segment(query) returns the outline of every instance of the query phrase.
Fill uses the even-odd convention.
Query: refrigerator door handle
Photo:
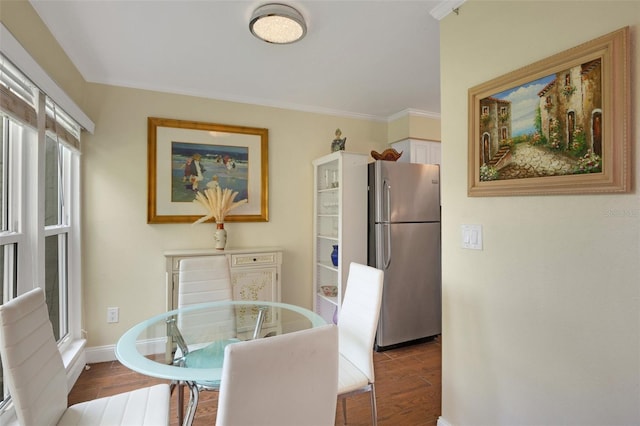
[[[384,178],[382,184],[383,194],[382,209],[381,209],[384,216],[381,219],[382,222],[389,222],[391,214],[390,215],[391,203],[391,199],[390,201],[391,196],[390,192],[391,188],[386,178]]]
[[[376,224],[375,234],[376,242],[376,267],[386,271],[391,263],[391,231],[390,229],[391,225],[387,223]]]
[[[382,178],[382,212],[384,216],[382,217],[383,227],[383,253],[382,260],[383,270],[388,269],[391,261],[391,234],[389,221],[391,216],[391,187],[386,177]]]
[[[384,252],[383,266],[383,270],[387,270],[391,262],[391,232],[390,228],[392,227],[387,223],[383,225],[385,230],[384,234],[384,243],[385,247]]]

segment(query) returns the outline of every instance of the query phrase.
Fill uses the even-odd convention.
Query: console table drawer
[[[270,265],[274,265],[278,263],[278,253],[272,252],[268,252],[264,253],[236,254],[231,255],[231,267],[245,267],[254,265],[259,266]]]

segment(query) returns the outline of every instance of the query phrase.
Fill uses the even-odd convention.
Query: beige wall
[[[441,125],[440,118],[430,117],[419,115],[411,115],[409,123],[409,137],[413,139],[421,139],[435,141],[441,141]]]
[[[467,93],[469,88],[629,24],[632,28],[632,91],[633,95],[632,142],[637,152],[639,89],[637,67],[639,48],[640,1],[543,1],[469,1],[441,22],[442,140],[443,174],[442,178],[443,246],[443,424],[460,425],[621,425],[640,424],[638,397],[640,393],[640,199],[636,190],[631,194],[473,198],[467,197]],[[483,224],[484,248],[481,252],[460,249],[460,224]],[[638,153],[633,156],[634,178],[638,182]]]
[[[413,112],[406,112],[393,119],[388,123],[387,136],[387,140],[389,144],[403,140],[408,138],[435,141],[441,141],[440,117],[435,114],[429,116],[425,114]]]
[[[387,131],[388,135],[387,138],[389,143],[391,143],[408,138],[410,133],[410,119],[408,114],[401,114],[400,116],[389,122]]]
[[[163,250],[213,247],[214,224],[146,224],[147,180],[147,117],[151,116],[269,128],[269,223],[227,223],[228,247],[279,246],[283,248],[282,299],[287,302],[311,308],[312,248],[312,159],[329,153],[335,130],[338,126],[347,138],[346,151],[366,153],[385,145],[386,125],[382,123],[175,95],[89,84],[87,112],[96,122],[96,134],[85,139],[83,184],[85,317],[90,346],[113,344],[122,333],[133,324],[165,309],[165,283]],[[106,325],[105,320],[107,306],[120,306],[120,323]]]

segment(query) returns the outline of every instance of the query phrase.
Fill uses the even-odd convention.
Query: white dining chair
[[[371,400],[371,412],[373,425],[377,425],[377,416],[373,354],[373,349],[380,311],[382,296],[384,274],[381,270],[368,266],[351,262],[349,270],[345,294],[338,319],[339,341],[339,375],[338,398],[341,399],[344,422],[347,423],[346,398],[353,395],[364,392],[370,392]]]
[[[218,256],[208,256],[188,258],[180,260],[178,290],[178,309],[198,304],[212,302],[232,300],[232,288],[229,264],[226,256],[220,255]],[[236,326],[235,312],[233,307],[229,306],[215,312],[215,323],[218,325],[215,330],[210,329],[211,320],[207,321],[202,320],[196,316],[191,316],[187,319],[178,316],[177,325],[181,330],[189,330],[190,334],[197,336],[198,340],[209,341],[214,337],[218,339],[235,339],[237,331]]]
[[[227,257],[223,255],[217,255],[213,256],[202,256],[180,259],[179,268],[178,308],[184,307],[196,304],[210,302],[232,299],[232,291],[229,265]]]
[[[53,332],[43,290],[37,288],[15,298],[0,307],[0,355],[7,384],[15,409],[19,425],[96,425],[100,424],[117,425],[149,425],[156,426],[169,424],[169,386],[165,384],[157,385],[73,405],[67,408],[67,378],[62,359]]]
[[[334,426],[338,372],[338,342],[336,326],[332,324],[271,337],[237,343],[226,347],[218,403],[216,426]]]
[[[192,315],[187,318],[179,315],[175,323],[174,336],[178,342],[174,363],[179,364],[186,361],[192,367],[200,366],[206,368],[222,367],[222,362],[225,346],[238,341],[237,336],[235,311],[232,305],[218,309],[213,315],[211,310],[207,311],[206,318]],[[232,300],[232,288],[229,265],[226,256],[221,255],[215,256],[203,256],[181,259],[179,266],[178,299],[178,308],[184,308],[192,305],[211,302]],[[172,382],[171,391],[178,387],[178,408],[177,412],[179,423],[183,422],[184,390],[184,382]],[[195,383],[199,390],[218,390],[219,382],[215,381]],[[195,413],[196,406],[188,408],[188,415],[192,417]],[[192,341],[191,336],[198,342],[188,345],[185,341]],[[188,330],[189,336],[183,335]],[[216,328],[210,327],[215,323]]]

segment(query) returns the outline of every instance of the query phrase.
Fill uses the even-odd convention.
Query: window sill
[[[72,341],[63,348],[61,354],[67,375],[67,383],[68,391],[70,391],[85,367],[86,363],[86,356],[85,351],[86,343],[86,339],[78,339]]]

